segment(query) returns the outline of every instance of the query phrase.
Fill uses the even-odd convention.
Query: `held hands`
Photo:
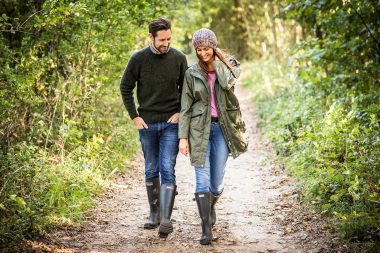
[[[189,152],[189,148],[188,139],[180,139],[179,146],[179,150],[183,155],[188,156]]]
[[[169,118],[167,122],[170,123],[177,123],[179,122],[179,118],[180,114],[178,113],[173,114],[170,118]]]
[[[141,129],[148,128],[148,127],[144,120],[142,119],[144,118],[139,117],[135,117],[133,120],[134,123],[137,128],[137,129]]]

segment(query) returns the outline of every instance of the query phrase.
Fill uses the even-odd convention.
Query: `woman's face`
[[[214,59],[214,52],[212,48],[211,47],[199,46],[201,47],[197,47],[196,50],[197,55],[200,60],[205,62],[208,63],[213,61]]]

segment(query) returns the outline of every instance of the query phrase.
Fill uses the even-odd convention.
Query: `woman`
[[[202,236],[199,242],[204,245],[211,243],[212,239],[211,227],[216,223],[215,205],[223,191],[225,170],[227,159],[230,152],[234,158],[247,150],[247,142],[245,138],[245,126],[242,120],[238,101],[234,93],[234,85],[240,73],[239,67],[240,63],[231,57],[226,57],[217,46],[217,39],[213,31],[203,28],[194,33],[192,40],[199,62],[186,70],[181,99],[181,108],[179,124],[179,151],[186,156],[190,154],[191,164],[195,167],[196,181],[196,189],[195,196],[202,223]]]

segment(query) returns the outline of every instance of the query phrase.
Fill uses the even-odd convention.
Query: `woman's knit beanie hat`
[[[217,39],[215,33],[209,29],[205,28],[203,28],[197,31],[193,34],[192,43],[195,49],[196,48],[202,46],[203,46],[209,47],[215,49],[217,46]]]

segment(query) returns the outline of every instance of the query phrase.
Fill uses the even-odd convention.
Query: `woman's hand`
[[[188,156],[189,152],[189,148],[188,139],[180,139],[179,146],[179,150],[183,155]]]
[[[218,55],[222,55],[220,54],[224,55],[223,54],[222,50],[220,48],[216,48],[214,49],[216,54]]]

